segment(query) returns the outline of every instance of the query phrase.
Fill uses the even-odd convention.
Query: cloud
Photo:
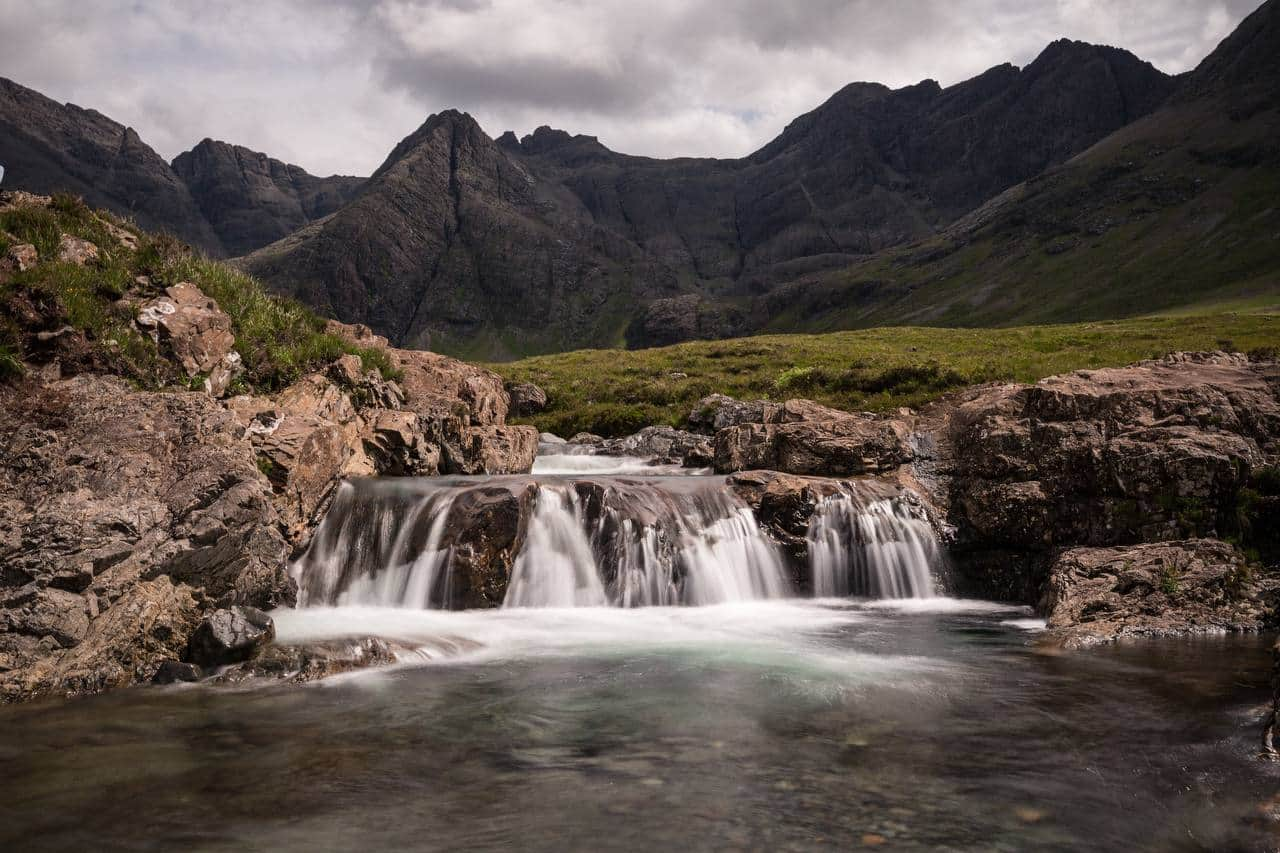
[[[1028,63],[1049,41],[1063,36],[1124,47],[1171,73],[1190,69],[1256,5],[1255,0],[897,0],[809,0],[800,4],[767,0],[378,0],[276,0],[270,3],[223,0],[178,4],[157,0],[48,1],[0,0],[0,74],[59,99],[91,106],[132,127],[168,158],[208,136],[246,145],[320,173],[370,173],[399,140],[431,113],[451,106],[471,112],[492,135],[546,124],[595,135],[615,150],[655,156],[740,156],[764,144],[792,119],[853,80],[873,80],[900,87],[930,76],[946,86],[1001,62]]]

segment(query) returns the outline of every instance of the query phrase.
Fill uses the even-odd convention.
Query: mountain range
[[[899,90],[872,83],[851,83],[747,158],[655,160],[612,152],[595,138],[543,127],[528,135],[491,137],[466,113],[450,110],[432,116],[393,150],[372,177],[319,177],[246,148],[206,140],[168,164],[130,130],[93,111],[62,104],[0,79],[0,156],[8,185],[39,191],[68,190],[153,228],[164,227],[211,255],[232,257],[272,286],[344,321],[366,323],[399,345],[495,359],[588,346],[642,346],[771,330],[816,330],[892,324],[982,325],[1112,317],[1164,308],[1273,299],[1280,267],[1280,99],[1280,0],[1268,0],[1192,72],[1172,78],[1124,50],[1064,40],[1054,42],[1023,69],[1005,64],[945,89],[931,79]]]

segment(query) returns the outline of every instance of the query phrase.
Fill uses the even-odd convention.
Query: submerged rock
[[[163,685],[184,682],[197,682],[203,677],[203,670],[195,664],[176,660],[166,660],[161,663],[151,681],[155,684]]]
[[[396,649],[385,640],[373,636],[300,645],[270,645],[252,660],[231,666],[215,675],[210,682],[217,684],[241,684],[254,679],[265,679],[295,683],[302,683],[355,670],[390,665],[397,661]]]

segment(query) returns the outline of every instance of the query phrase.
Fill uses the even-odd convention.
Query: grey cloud
[[[1258,0],[811,0],[706,0],[274,0],[270,3],[214,0],[197,4],[149,0],[45,0],[0,0],[0,73],[54,97],[93,107],[134,128],[168,158],[208,135],[257,148],[320,173],[367,173],[430,112],[453,106],[471,112],[494,134],[510,128],[523,133],[542,123],[596,135],[616,150],[659,156],[744,154],[762,145],[792,119],[852,80],[874,80],[898,87],[932,77],[946,86],[1005,61],[1026,65],[1052,39],[1063,36],[1125,47],[1170,73],[1188,70],[1257,5]]]

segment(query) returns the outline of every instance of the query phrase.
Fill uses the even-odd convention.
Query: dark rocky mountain
[[[331,219],[249,257],[247,266],[268,281],[346,320],[367,323],[402,344],[494,357],[588,345],[649,344],[742,332],[746,306],[777,283],[825,269],[839,269],[869,254],[931,235],[985,199],[1070,156],[1158,106],[1174,88],[1173,80],[1125,51],[1060,40],[1024,69],[1006,65],[945,90],[931,80],[899,91],[868,83],[851,84],[748,158],[656,160],[614,153],[594,139],[544,127],[519,140],[510,132],[493,142],[467,115],[440,113],[397,147],[356,202]]]
[[[1210,309],[1280,305],[1280,132],[1280,0],[1271,0],[1258,9],[1197,68],[1181,79],[1177,90],[1160,109],[1110,135],[1076,157],[998,195],[935,237],[830,271],[800,277],[761,299],[745,325],[754,328],[812,330],[903,324],[975,326],[1106,319],[1177,307]]]
[[[167,230],[211,254],[222,255],[223,247],[189,192],[164,160],[141,140],[136,132],[97,112],[69,104],[61,104],[9,80],[0,77],[0,164],[5,165],[5,186],[38,193],[69,192],[82,196],[89,204],[131,217],[147,230]]]
[[[280,239],[312,221],[326,216],[353,199],[363,182],[362,178],[345,176],[317,177],[300,168],[243,147],[206,139],[194,148],[174,159],[172,169],[186,185],[199,208],[230,256],[242,255]]]
[[[270,243],[339,208],[354,197],[363,179],[343,176],[317,178],[299,168],[250,150],[207,139],[169,164],[141,140],[136,132],[95,111],[57,102],[9,80],[0,78],[0,163],[6,167],[5,187],[40,193],[69,192],[82,196],[88,203],[131,218],[147,230],[167,230],[214,257],[245,254]]]

